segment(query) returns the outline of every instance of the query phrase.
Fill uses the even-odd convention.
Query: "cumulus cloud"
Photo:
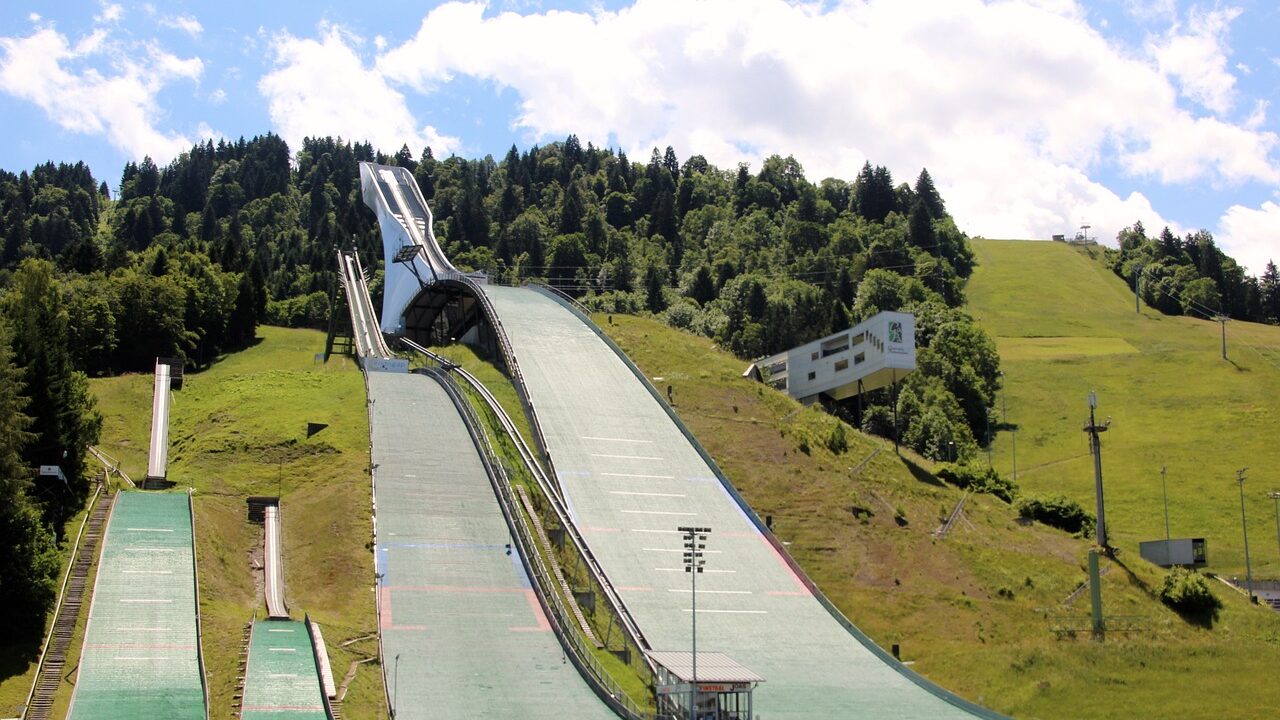
[[[160,24],[165,27],[178,30],[185,33],[194,38],[199,37],[203,31],[203,26],[193,15],[180,15],[178,16],[167,16],[160,19]]]
[[[119,20],[123,15],[124,11],[122,5],[116,3],[100,2],[101,12],[94,16],[94,21],[102,23],[113,23]]]
[[[417,150],[429,144],[437,154],[449,154],[458,148],[457,138],[441,134],[431,126],[419,127],[407,106],[403,95],[388,84],[380,72],[366,65],[355,50],[359,40],[333,25],[322,25],[319,39],[302,39],[283,32],[272,40],[275,69],[260,80],[257,88],[268,101],[268,111],[276,131],[293,147],[301,147],[303,138],[309,136],[337,135],[348,139],[369,141],[378,147],[393,151],[405,143]]]
[[[1252,274],[1262,274],[1268,261],[1280,261],[1280,205],[1272,201],[1265,201],[1257,209],[1235,204],[1227,210],[1220,220],[1215,238],[1221,246]]]
[[[1186,33],[1165,36],[1146,58],[1114,46],[1089,25],[1080,7],[1069,0],[988,3],[958,0],[921,9],[914,4],[887,0],[842,4],[791,4],[778,0],[642,0],[615,12],[490,13],[481,2],[449,2],[428,12],[415,37],[377,57],[378,78],[429,94],[461,75],[515,89],[521,101],[513,125],[542,140],[572,133],[603,146],[615,140],[643,158],[654,145],[699,152],[723,167],[775,153],[794,153],[812,176],[852,177],[865,159],[888,165],[902,181],[927,165],[962,226],[986,235],[1043,237],[1073,228],[1084,215],[1104,238],[1138,218],[1156,227],[1166,223],[1141,193],[1121,197],[1089,177],[1103,165],[1137,177],[1168,183],[1207,181],[1220,184],[1280,181],[1276,134],[1198,115],[1179,107],[1179,91],[1209,107],[1229,107],[1234,93],[1220,40],[1234,10],[1195,15]],[[1167,3],[1134,3],[1134,12],[1165,13]],[[1208,61],[1208,69],[1193,73],[1194,58]]]
[[[198,80],[204,68],[200,58],[180,58],[149,42],[126,51],[111,50],[102,29],[72,45],[66,36],[47,26],[26,37],[0,37],[0,91],[30,102],[40,107],[57,126],[73,132],[104,135],[113,145],[135,159],[149,154],[159,162],[166,162],[192,144],[183,134],[159,130],[154,124],[161,114],[156,97],[166,85],[179,80]],[[87,57],[110,53],[110,71],[87,65]]]
[[[1228,71],[1228,50],[1226,36],[1231,23],[1243,12],[1238,8],[1230,7],[1210,11],[1192,10],[1187,26],[1173,25],[1162,39],[1149,43],[1148,48],[1157,61],[1161,70],[1177,80],[1186,96],[1206,108],[1221,115],[1230,111],[1234,102],[1236,78]],[[1246,65],[1243,72],[1249,72]]]

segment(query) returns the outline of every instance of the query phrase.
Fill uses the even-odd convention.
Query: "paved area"
[[[418,375],[371,372],[368,376],[375,470],[378,594],[383,650],[383,669],[398,719],[481,717],[508,718],[614,718],[565,658],[525,573],[518,554],[507,551],[513,541],[472,440],[444,390],[432,379]]]
[[[187,493],[123,492],[117,496],[107,528],[69,718],[91,720],[158,718],[177,720],[206,717],[204,691],[199,667],[192,525]]]
[[[689,575],[682,570],[680,525],[710,526],[705,573],[698,577],[698,650],[723,652],[767,679],[755,692],[755,710],[763,718],[969,718],[970,713],[921,684],[915,675],[884,662],[822,607],[765,539],[658,402],[617,355],[588,325],[559,303],[534,290],[491,286],[485,289],[501,319],[522,372],[571,511],[591,548],[656,651],[688,649],[692,611]]]
[[[325,720],[326,716],[320,681],[310,638],[304,622],[291,620],[266,620],[254,624],[250,646],[241,718],[243,720]]]

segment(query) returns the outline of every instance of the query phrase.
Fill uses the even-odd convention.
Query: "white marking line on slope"
[[[270,648],[270,652],[280,652],[295,653],[297,649],[293,648]]]
[[[610,494],[633,496],[656,497],[683,498],[688,497],[684,494],[668,493],[641,492],[631,491],[610,491]]]
[[[284,628],[278,629],[273,629],[269,628],[267,632],[280,633],[291,633],[296,632],[292,629],[288,629]]]
[[[766,614],[769,612],[765,610],[742,610],[720,609],[697,609],[699,614],[705,613],[728,614]],[[694,612],[689,608],[684,608],[683,612]]]
[[[118,629],[123,632],[165,632],[169,631],[169,628],[161,627],[126,627]]]
[[[125,548],[125,550],[133,552],[156,552],[169,553],[176,552],[176,549],[172,548],[158,548],[136,547]]]
[[[617,438],[593,436],[581,436],[581,439],[587,440],[634,443],[651,444],[655,441],[636,439]]]
[[[661,461],[665,458],[653,456],[636,456],[611,454],[591,453],[592,457],[616,459],[627,459],[653,461]]]
[[[704,569],[703,573],[729,574],[736,573],[736,570],[712,569]],[[686,572],[685,568],[682,567],[678,568],[653,568],[657,571],[678,572]]]
[[[643,548],[644,551],[681,553],[685,551],[682,549],[654,548]],[[720,550],[702,550],[703,553],[713,553],[718,554],[724,552]]]
[[[113,660],[134,661],[167,661],[171,659],[167,656],[153,657],[125,656],[114,656]]]
[[[600,475],[610,477],[638,478],[639,479],[675,479],[674,476],[666,475],[656,475],[638,474],[601,472]]]
[[[123,570],[123,574],[133,574],[156,575],[169,575],[173,574],[173,571],[167,570]]]
[[[174,532],[174,529],[162,528],[128,527],[130,528],[126,528],[127,531],[136,532]]]
[[[683,534],[680,530],[658,529],[630,529],[629,532],[650,533],[675,534]]]
[[[271,673],[266,677],[273,678],[296,678],[300,676],[295,673]]]
[[[170,604],[175,601],[171,599],[121,599],[119,602],[129,604]]]
[[[698,590],[699,594],[731,594],[748,595],[753,594],[753,591],[741,590]],[[669,592],[678,593],[691,593],[691,588],[672,588],[667,591]]]
[[[688,512],[657,511],[641,510],[622,510],[623,513],[636,514],[664,515],[669,516],[696,516],[696,513]]]

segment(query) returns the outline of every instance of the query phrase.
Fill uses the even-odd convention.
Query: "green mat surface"
[[[571,663],[567,662],[527,577],[490,482],[472,440],[444,389],[434,380],[417,374],[368,373],[375,482],[378,590],[383,671],[398,720],[475,717],[545,719],[615,718],[587,685]]]
[[[205,698],[198,655],[197,612],[191,512],[187,493],[123,492],[117,495],[106,531],[69,718],[91,720],[158,718],[177,720],[206,717]]]
[[[888,718],[928,720],[973,716],[968,708],[873,649],[847,630],[821,605],[758,529],[665,409],[622,359],[586,321],[555,300],[533,289],[489,286],[484,289],[505,327],[571,512],[590,547],[655,650],[688,650],[691,630],[690,576],[683,571],[681,526],[710,526],[705,573],[698,575],[698,651],[721,652],[766,678],[755,692],[754,711],[771,720],[807,718]]]
[[[250,647],[241,718],[245,720],[324,720],[326,716],[320,682],[310,637],[304,622],[291,620],[267,620],[254,623]]]

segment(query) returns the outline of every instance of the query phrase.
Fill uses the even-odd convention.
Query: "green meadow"
[[[1244,500],[1254,576],[1280,580],[1280,556],[1274,503],[1266,493],[1280,489],[1280,403],[1280,328],[1236,321],[1226,323],[1228,360],[1221,359],[1221,325],[1204,319],[1167,316],[1145,306],[1135,313],[1134,296],[1125,283],[1084,250],[1059,243],[981,240],[973,242],[979,265],[968,287],[969,310],[996,339],[1005,376],[1007,421],[1018,433],[1000,432],[993,451],[995,465],[1006,476],[1013,472],[1015,442],[1019,484],[1027,491],[1062,493],[1094,509],[1094,470],[1082,426],[1088,415],[1087,394],[1097,391],[1099,420],[1112,419],[1111,427],[1101,438],[1108,532],[1123,556],[1137,560],[1139,542],[1166,537],[1161,468],[1167,468],[1169,530],[1172,537],[1207,537],[1209,572],[1244,578],[1246,568],[1237,470],[1247,467]]]

